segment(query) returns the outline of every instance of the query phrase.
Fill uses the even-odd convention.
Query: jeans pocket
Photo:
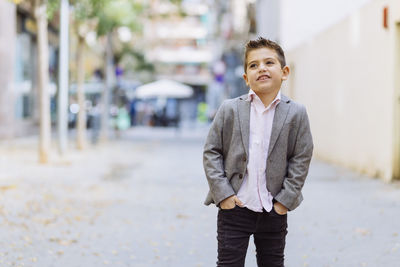
[[[229,209],[226,209],[218,208],[222,211],[229,211],[227,212],[235,210],[238,206],[236,204],[233,208]]]
[[[273,206],[271,212],[271,213],[277,216],[283,217],[287,216],[287,213],[282,215],[276,212],[275,208]]]

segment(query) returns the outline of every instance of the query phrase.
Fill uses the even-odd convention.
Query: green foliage
[[[91,19],[97,16],[105,6],[106,1],[108,0],[75,0],[71,2],[73,5],[75,20],[82,22],[86,21],[87,19]]]
[[[138,19],[139,14],[143,11],[143,6],[134,0],[73,0],[72,3],[74,7],[74,13],[75,19],[79,22],[84,22],[89,19],[97,19],[97,32],[98,36],[102,36],[114,30],[115,28],[123,26],[129,27],[133,31],[137,31],[141,29]]]
[[[139,15],[143,10],[143,8],[140,4],[135,1],[123,0],[104,0],[104,6],[100,9],[99,9],[96,17],[99,19],[98,24],[97,35],[101,36],[113,31],[115,28],[123,26],[129,27],[132,31],[138,31],[142,28],[138,21]]]
[[[146,61],[145,57],[143,53],[134,49],[130,46],[129,45],[125,45],[121,50],[121,51],[115,53],[114,55],[114,59],[116,64],[120,64],[123,60],[123,59],[127,57],[131,57],[134,61],[134,66],[129,66],[132,67],[134,71],[147,71],[152,72],[156,71],[154,65]]]
[[[47,2],[47,15],[49,20],[51,20],[56,12],[59,10],[60,6],[60,0],[48,0],[43,2]]]
[[[39,5],[43,4],[47,4],[46,9],[48,19],[51,20],[56,12],[59,10],[60,6],[60,0],[39,0],[38,3]],[[14,3],[18,5],[19,4],[26,2],[30,3],[33,9],[36,2],[35,0],[7,0]]]
[[[182,0],[169,0],[170,2],[178,6],[180,6],[182,2]]]

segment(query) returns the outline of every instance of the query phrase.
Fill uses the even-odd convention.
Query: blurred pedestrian
[[[93,106],[90,110],[89,112],[91,132],[91,140],[92,144],[96,144],[98,142],[101,124],[101,112],[100,101],[99,97],[96,97],[93,101]]]
[[[197,106],[197,121],[201,123],[204,123],[208,121],[207,111],[208,107],[207,103],[203,102],[200,102]]]
[[[129,106],[130,125],[133,126],[137,125],[136,124],[136,112],[137,114],[136,105],[136,101],[137,103],[136,99],[134,99],[130,101]]]
[[[127,130],[130,126],[130,117],[128,112],[124,105],[122,105],[118,108],[115,120],[115,133],[118,138],[120,137],[122,131],[123,131]]]
[[[275,42],[260,37],[256,40],[251,40],[246,44],[243,77],[250,89],[248,94],[223,102],[214,119],[205,144],[203,156],[204,167],[210,190],[205,201],[206,206],[214,202],[219,208],[217,222],[218,257],[217,266],[244,266],[247,249],[250,235],[254,236],[258,266],[284,267],[284,251],[287,232],[287,212],[296,209],[303,199],[301,191],[307,175],[313,151],[313,143],[305,107],[283,95],[280,90],[282,82],[288,78],[289,71],[282,48]]]

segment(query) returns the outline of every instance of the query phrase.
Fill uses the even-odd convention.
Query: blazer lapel
[[[276,106],[271,133],[268,155],[269,156],[278,138],[283,126],[287,116],[289,109],[290,109],[289,100],[286,96],[282,95],[280,103]]]
[[[242,141],[247,155],[248,157],[249,151],[249,142],[250,122],[250,103],[248,95],[246,95],[239,98],[238,105],[238,114],[241,133]]]

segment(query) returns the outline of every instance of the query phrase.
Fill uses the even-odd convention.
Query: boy
[[[289,71],[282,48],[275,42],[260,37],[250,41],[245,46],[244,73],[243,77],[250,89],[248,94],[234,99],[224,101],[214,119],[205,144],[203,156],[203,163],[210,190],[205,201],[206,206],[213,203],[219,207],[217,223],[218,257],[217,266],[244,266],[250,234],[254,236],[258,266],[279,267],[284,266],[284,250],[287,231],[287,211],[295,209],[303,199],[301,191],[307,175],[312,154],[313,144],[307,115],[305,107],[280,94],[281,83],[288,78]]]

